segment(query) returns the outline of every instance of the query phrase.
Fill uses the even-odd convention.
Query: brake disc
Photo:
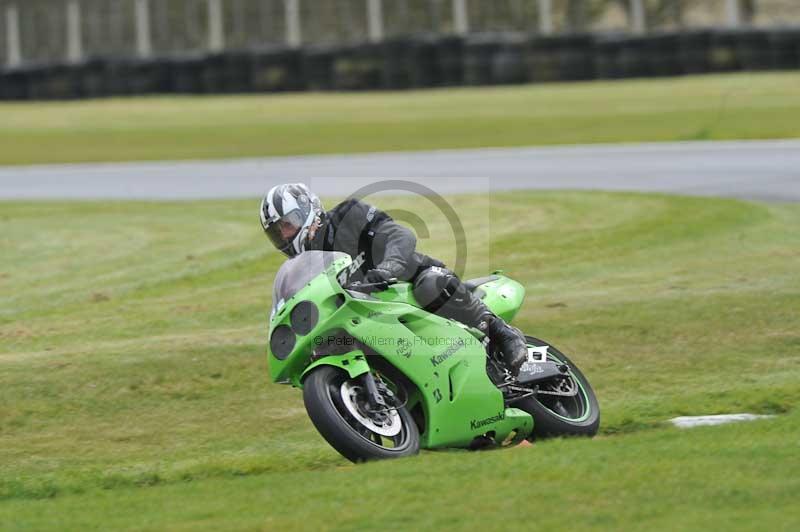
[[[345,381],[342,385],[340,391],[342,400],[349,413],[360,423],[365,427],[371,431],[382,436],[389,437],[393,437],[399,434],[402,429],[402,421],[397,410],[390,410],[381,414],[382,419],[379,420],[362,411],[358,404],[357,397],[362,392],[362,388],[356,385],[352,385],[349,381]]]

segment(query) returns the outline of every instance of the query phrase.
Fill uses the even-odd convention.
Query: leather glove
[[[393,274],[389,271],[381,268],[376,268],[368,271],[365,275],[364,279],[366,283],[374,284],[383,283],[387,283],[389,280],[394,278]]]

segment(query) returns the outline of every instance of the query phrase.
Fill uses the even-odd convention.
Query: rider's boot
[[[491,313],[487,313],[482,316],[477,328],[487,335],[491,343],[495,345],[502,354],[507,367],[513,377],[518,377],[521,367],[527,359],[528,352],[525,338],[522,332],[518,329],[509,325],[501,318]]]

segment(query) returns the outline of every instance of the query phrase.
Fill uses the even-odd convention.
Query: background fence
[[[800,0],[595,0],[123,0],[0,0],[0,56],[7,58],[0,70],[0,99],[72,98],[157,93],[263,92],[297,90],[372,90],[658,76],[742,70],[800,69],[800,24],[793,23],[800,13]]]
[[[639,34],[656,31],[710,27],[766,27],[800,23],[800,1],[796,0],[0,0],[0,65],[7,67],[42,63],[79,62],[88,58],[130,56],[145,58],[182,53],[261,48],[280,45],[295,47],[307,44],[355,43],[423,33],[464,35],[469,33],[514,31],[545,34],[621,31]]]

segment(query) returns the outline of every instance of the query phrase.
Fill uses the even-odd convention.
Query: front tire
[[[405,407],[398,408],[383,415],[367,412],[357,378],[352,380],[343,370],[323,365],[312,371],[304,381],[304,401],[307,412],[314,426],[330,445],[346,458],[353,462],[381,459],[398,458],[417,454],[419,450],[419,431],[411,415]]]
[[[513,406],[530,413],[534,420],[533,438],[542,438],[564,436],[583,436],[592,437],[598,433],[600,418],[599,404],[594,392],[585,376],[568,357],[546,342],[531,336],[526,336],[527,346],[536,347],[548,346],[548,360],[567,365],[571,376],[578,388],[577,394],[572,398],[541,394],[537,394],[517,401]]]

